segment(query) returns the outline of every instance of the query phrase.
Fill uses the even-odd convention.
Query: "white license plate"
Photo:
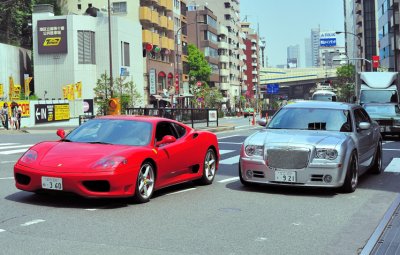
[[[294,171],[275,171],[275,181],[282,182],[287,182],[291,183],[296,182],[296,172]]]
[[[42,187],[43,189],[58,190],[63,190],[62,179],[63,178],[49,177],[42,176]]]

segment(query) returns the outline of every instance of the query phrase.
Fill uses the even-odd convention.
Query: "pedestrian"
[[[12,102],[11,105],[11,127],[16,129],[17,130],[19,129],[18,120],[18,104],[16,102]]]
[[[8,126],[8,121],[9,117],[8,112],[8,105],[9,104],[5,103],[4,102],[3,107],[0,111],[0,113],[2,124],[4,127],[4,128],[8,130],[9,129]]]
[[[17,117],[19,130],[21,128],[21,124],[22,112],[22,108],[20,104],[17,108],[18,113]]]

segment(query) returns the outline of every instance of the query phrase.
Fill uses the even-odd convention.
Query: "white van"
[[[327,90],[318,90],[313,93],[311,100],[324,101],[330,101],[334,102],[337,101],[337,97],[335,93],[331,91]]]

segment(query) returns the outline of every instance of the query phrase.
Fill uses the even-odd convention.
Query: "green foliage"
[[[188,56],[189,74],[190,84],[194,84],[198,81],[200,81],[204,83],[208,81],[210,77],[212,70],[210,66],[205,58],[204,54],[194,45],[189,43],[188,48]]]
[[[142,98],[140,94],[137,90],[136,85],[132,81],[124,82],[124,79],[119,77],[113,83],[113,97],[117,97],[120,98],[121,106],[121,113],[125,112],[126,108],[136,106],[142,105]],[[108,101],[111,96],[110,81],[110,77],[105,72],[97,81],[96,87],[94,88],[95,100],[94,100],[97,106],[97,115],[104,115],[107,113]]]
[[[337,87],[338,93],[338,100],[341,101],[350,102],[352,97],[354,96],[355,73],[355,66],[351,64],[347,65],[345,65],[337,68],[337,81],[335,84],[336,89]]]
[[[34,94],[33,94],[29,96],[29,100],[38,100],[38,96]]]
[[[209,87],[208,84],[204,84],[200,86],[195,85],[191,85],[191,91],[194,96],[192,103],[195,105],[198,105],[205,108],[219,108],[221,100],[222,100],[223,96],[221,92],[221,91],[214,87],[212,88]]]

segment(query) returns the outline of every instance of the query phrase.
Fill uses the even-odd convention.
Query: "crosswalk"
[[[34,144],[29,144],[11,143],[0,143],[0,155],[6,155],[22,153],[29,149]]]

